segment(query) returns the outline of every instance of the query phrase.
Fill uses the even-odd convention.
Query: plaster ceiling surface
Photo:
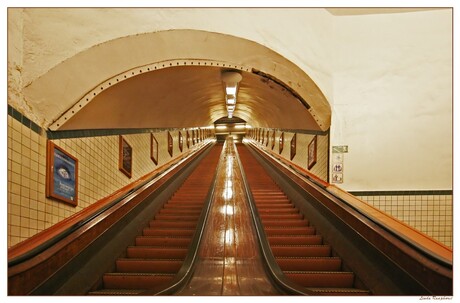
[[[385,14],[402,13],[406,13],[424,11],[436,9],[441,9],[439,8],[420,8],[410,7],[412,8],[404,7],[373,7],[375,8],[367,7],[357,7],[353,8],[350,7],[346,8],[325,8],[328,12],[335,16],[343,16],[364,15]]]
[[[224,88],[221,76],[226,69],[218,67],[179,66],[143,73],[114,85],[100,93],[89,103],[65,123],[59,130],[86,129],[132,128],[173,128],[202,127],[211,125],[218,119],[227,115],[225,104]],[[240,71],[242,78],[238,91],[236,109],[234,115],[244,119],[249,124],[256,127],[268,127],[272,125],[282,125],[287,129],[299,129],[320,130],[316,122],[305,105],[295,96],[283,86],[263,76],[248,72]]]

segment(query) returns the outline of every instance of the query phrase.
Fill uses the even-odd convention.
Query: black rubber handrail
[[[248,200],[253,221],[256,231],[260,248],[268,271],[272,279],[276,284],[276,286],[287,294],[292,295],[314,295],[313,292],[294,283],[287,279],[276,261],[271,249],[256,206],[255,205],[254,198],[250,189],[244,169],[239,157],[238,153],[236,153],[236,158],[239,166],[246,196]]]
[[[188,158],[183,158],[176,163],[169,166],[143,182],[131,189],[120,197],[116,199],[92,213],[87,217],[79,221],[58,234],[24,253],[8,261],[8,267],[12,267],[33,258],[42,253],[89,222],[103,213],[129,197],[131,195],[143,187],[152,185],[148,183],[152,183],[156,181],[155,179],[162,175],[164,175],[174,168],[184,162]],[[205,146],[201,149],[196,151],[195,153],[205,150],[210,146]]]
[[[143,296],[148,295],[170,295],[175,293],[185,286],[192,276],[195,264],[206,224],[207,219],[210,211],[211,205],[215,195],[215,190],[217,182],[217,174],[221,166],[224,149],[223,147],[219,160],[218,165],[215,170],[212,183],[205,200],[205,205],[197,223],[197,229],[194,234],[189,251],[182,265],[174,279],[168,287],[158,292],[146,291],[139,294]]]
[[[353,205],[345,200],[339,197],[332,192],[327,189],[327,187],[320,183],[309,175],[302,172],[292,166],[288,166],[294,173],[304,178],[313,183],[342,203],[346,205],[355,211],[363,216],[367,219],[388,232],[396,238],[413,248],[420,253],[432,261],[450,269],[452,269],[453,265],[452,261],[446,259],[436,254],[422,246],[412,241],[396,230],[369,216]],[[272,156],[258,148],[251,142],[252,147],[260,151],[264,152],[267,156],[272,157]]]

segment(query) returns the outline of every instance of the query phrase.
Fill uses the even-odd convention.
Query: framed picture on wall
[[[317,160],[317,136],[315,135],[311,141],[308,146],[308,164],[307,166],[309,170],[316,164]]]
[[[296,154],[296,135],[295,133],[291,140],[290,145],[290,160],[292,161]]]
[[[267,129],[266,138],[266,147],[268,147],[269,141],[269,135],[270,131],[268,130]]]
[[[186,143],[188,150],[190,147],[190,137],[189,130],[187,130],[186,133]]]
[[[168,152],[172,158],[173,154],[173,139],[171,134],[168,130],[167,134],[168,138]]]
[[[284,146],[284,132],[282,132],[279,138],[279,154],[281,154],[283,150]]]
[[[151,135],[151,156],[150,154],[152,161],[156,164],[154,165],[158,165],[158,142],[152,132]]]
[[[74,206],[77,206],[78,202],[78,160],[74,157],[58,146],[51,141],[48,141],[47,147],[46,196],[51,198],[65,202]]]
[[[120,135],[119,138],[119,170],[125,174],[128,178],[131,178],[132,174],[132,155],[133,151],[132,148],[126,140]]]
[[[181,153],[183,150],[183,136],[181,132],[179,130],[179,149]]]
[[[273,130],[272,139],[272,144],[271,149],[273,150],[275,146],[275,136],[276,132],[277,131]]]

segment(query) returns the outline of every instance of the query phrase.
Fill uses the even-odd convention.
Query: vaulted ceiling
[[[223,83],[221,77],[222,72],[229,68],[210,66],[175,66],[155,71],[144,72],[120,83],[109,87],[92,99],[92,101],[61,126],[60,130],[79,129],[124,128],[150,128],[158,126],[169,128],[177,128],[211,125],[216,120],[227,115]],[[321,130],[308,110],[308,106],[304,103],[287,88],[271,79],[253,72],[240,71],[242,79],[239,85],[235,114],[246,121],[268,127],[272,125],[281,125],[285,128],[292,129],[300,129]]]
[[[95,46],[68,59],[34,81],[24,89],[26,97],[35,108],[34,112],[46,115],[48,127],[51,131],[68,130],[125,128],[181,128],[210,126],[218,119],[227,115],[222,73],[232,71],[241,74],[234,116],[241,118],[254,127],[267,127],[294,130],[327,131],[330,125],[330,106],[320,89],[306,73],[284,57],[268,48],[252,41],[218,33],[192,30],[175,30],[124,37]]]

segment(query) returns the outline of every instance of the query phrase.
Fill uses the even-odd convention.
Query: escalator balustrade
[[[125,255],[116,260],[115,271],[104,274],[100,288],[88,294],[92,295],[126,295],[141,294],[145,291],[159,291],[169,286],[179,271],[189,251],[189,247],[193,237],[210,187],[213,179],[215,169],[211,169],[217,166],[222,146],[215,146],[175,193],[163,206],[161,210],[157,213],[143,230],[141,235],[137,236],[133,245],[127,247]]]
[[[369,291],[357,288],[355,284],[355,276],[353,272],[343,270],[343,263],[341,258],[333,255],[332,247],[324,242],[323,238],[309,221],[296,207],[246,148],[240,145],[239,153],[256,206],[273,254],[284,275],[293,282],[318,295],[368,295]]]

